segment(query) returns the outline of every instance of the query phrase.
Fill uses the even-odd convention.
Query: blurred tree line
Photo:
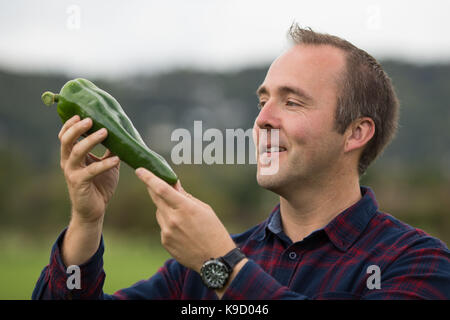
[[[401,102],[400,128],[395,140],[362,179],[362,184],[371,186],[375,191],[381,209],[408,223],[450,243],[450,171],[450,107],[450,65],[414,65],[396,61],[384,61],[383,65],[392,78]],[[69,222],[70,204],[63,175],[59,166],[59,142],[57,135],[61,127],[61,122],[55,110],[42,105],[40,95],[47,90],[57,92],[69,78],[61,75],[32,73],[26,74],[0,71],[0,229],[16,230],[30,237],[59,232]],[[222,130],[235,128],[250,129],[257,114],[255,90],[265,77],[267,66],[231,72],[204,72],[193,70],[177,70],[157,75],[137,75],[131,78],[101,79],[89,78],[100,87],[111,93],[121,104],[150,147],[170,161],[170,151],[178,142],[171,141],[171,132],[177,128],[185,128],[192,133],[194,120],[203,120],[203,132],[210,127]],[[276,196],[258,186],[255,179],[256,165],[183,165],[172,165],[187,191],[211,205],[231,232],[242,232],[252,225],[265,219],[277,202]],[[126,164],[122,163],[118,189],[108,208],[105,223],[107,227],[121,232],[159,237],[159,230],[154,215],[155,209],[143,185]],[[94,153],[101,154],[105,149],[99,146]]]

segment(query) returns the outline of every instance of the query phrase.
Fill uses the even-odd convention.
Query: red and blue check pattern
[[[249,259],[228,288],[222,299],[450,299],[450,251],[441,241],[386,214],[379,211],[371,188],[361,187],[362,199],[341,213],[326,226],[312,233],[301,241],[294,243],[282,232],[279,205],[275,208],[266,221],[241,234],[234,235],[233,239]],[[173,259],[168,260],[151,278],[139,282],[128,288],[120,290],[110,296],[102,291],[105,278],[102,258],[104,250],[103,238],[98,250],[90,260],[81,266],[81,289],[68,290],[66,268],[62,262],[60,251],[64,230],[53,247],[50,262],[43,270],[32,295],[32,299],[218,299],[214,291],[205,288],[198,273],[186,268]],[[368,286],[367,280],[371,275],[369,267],[374,265],[380,269],[380,289]]]

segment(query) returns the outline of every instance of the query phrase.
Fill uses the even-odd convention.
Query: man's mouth
[[[270,155],[287,151],[288,150],[284,147],[280,146],[276,147],[277,146],[273,146],[267,145],[269,146],[261,146],[259,150],[260,150],[260,155],[267,154],[265,155]]]

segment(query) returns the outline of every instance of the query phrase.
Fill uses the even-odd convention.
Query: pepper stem
[[[51,92],[47,91],[43,93],[41,97],[42,100],[45,105],[50,106],[56,102],[58,102],[58,98],[59,98],[58,94],[55,94]]]

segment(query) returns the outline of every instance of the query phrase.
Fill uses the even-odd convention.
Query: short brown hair
[[[309,28],[305,29],[294,23],[290,28],[288,34],[294,44],[321,45],[329,45],[343,50],[346,54],[346,69],[339,81],[340,92],[338,94],[336,113],[336,130],[342,134],[353,121],[361,117],[371,117],[375,124],[375,134],[364,148],[360,157],[358,167],[358,172],[360,176],[364,174],[370,163],[378,156],[394,137],[398,126],[399,102],[390,79],[377,60],[366,52],[358,48],[349,42],[336,36],[315,32]]]

